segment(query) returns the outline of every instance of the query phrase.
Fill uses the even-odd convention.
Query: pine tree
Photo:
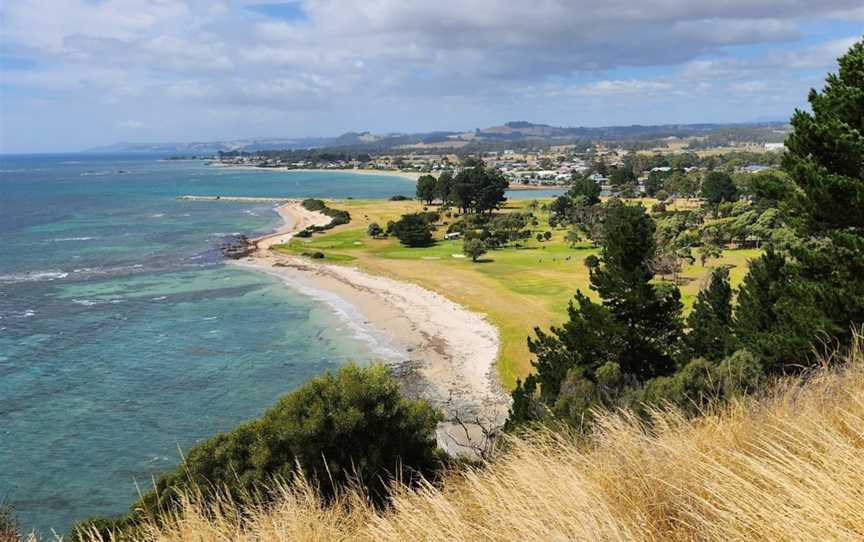
[[[702,190],[702,196],[709,204],[718,205],[723,202],[727,202],[736,201],[739,196],[738,190],[729,174],[723,172],[711,171],[706,177],[703,183]]]
[[[783,166],[801,192],[794,205],[800,228],[807,234],[831,232],[851,228],[860,235],[864,227],[864,41],[858,41],[839,61],[839,74],[829,74],[822,93],[811,89],[808,99],[813,113],[797,110],[791,120],[793,131],[786,141],[787,152],[784,157]]]
[[[674,360],[681,332],[680,295],[676,287],[662,292],[652,284],[653,275],[649,263],[655,252],[654,223],[643,207],[618,203],[610,206],[605,224],[604,245],[598,265],[590,266],[591,286],[601,297],[603,303],[595,303],[579,291],[568,309],[568,319],[561,327],[552,327],[548,333],[535,327],[536,338],[528,338],[529,350],[536,356],[533,365],[536,371],[531,377],[529,391],[524,384],[513,392],[514,401],[519,401],[519,408],[513,410],[513,416],[524,414],[528,398],[535,396],[534,390],[538,384],[540,389],[536,400],[548,408],[556,408],[564,381],[582,382],[577,389],[599,383],[599,368],[612,364],[621,372],[623,380],[637,384],[654,377],[671,374],[675,368]],[[574,402],[569,400],[567,410],[573,417],[575,405],[586,408],[594,400],[586,397]]]
[[[691,331],[683,338],[687,354],[692,358],[702,357],[712,361],[719,361],[732,352],[732,338],[731,334],[732,316],[732,289],[729,282],[729,272],[724,266],[713,271],[708,286],[700,291],[692,311],[687,320],[687,326]]]
[[[809,97],[812,112],[796,111],[791,121],[793,131],[787,139],[783,166],[798,190],[788,201],[788,222],[796,228],[798,240],[789,246],[789,257],[780,265],[780,256],[768,254],[754,263],[742,289],[736,314],[736,332],[744,345],[758,355],[769,370],[785,371],[794,370],[811,361],[811,346],[818,340],[832,339],[847,343],[853,326],[864,322],[864,45],[863,41],[855,44],[841,60],[839,74],[830,74],[821,93],[811,89]]]
[[[655,224],[642,206],[630,206],[619,203],[610,206],[606,216],[604,242],[601,257],[603,265],[590,271],[591,286],[600,296],[614,321],[621,327],[622,340],[625,345],[617,361],[625,373],[633,374],[640,380],[671,373],[675,367],[673,360],[674,350],[681,333],[680,313],[682,308],[678,288],[662,294],[651,282],[654,276],[650,263],[656,252]]]

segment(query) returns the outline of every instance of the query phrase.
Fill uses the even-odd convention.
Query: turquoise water
[[[122,513],[137,495],[136,484],[146,487],[152,475],[172,468],[178,462],[178,450],[260,414],[267,406],[311,376],[351,359],[364,362],[379,356],[376,345],[354,334],[330,308],[313,299],[287,289],[270,277],[224,266],[218,248],[231,234],[271,231],[279,222],[270,205],[177,201],[177,195],[317,196],[383,198],[396,193],[412,194],[412,180],[329,172],[293,173],[217,169],[198,162],[166,162],[147,157],[52,156],[0,157],[0,498],[12,503],[26,529],[65,532],[73,522],[91,515]]]

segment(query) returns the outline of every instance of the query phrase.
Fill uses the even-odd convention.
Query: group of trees
[[[418,178],[416,189],[416,197],[428,205],[437,200],[445,207],[455,206],[466,216],[479,217],[473,220],[465,218],[457,224],[460,232],[466,235],[464,250],[475,261],[488,250],[514,240],[514,228],[519,229],[513,221],[519,222],[521,218],[510,216],[492,218],[492,213],[506,201],[505,193],[509,183],[500,172],[485,165],[479,158],[465,158],[462,169],[455,177],[448,171],[442,172],[437,179],[431,175],[424,175]],[[408,213],[388,227],[388,232],[397,236],[402,244],[413,247],[429,246],[433,243],[432,233],[435,220],[430,220],[430,213]],[[496,224],[495,228],[487,228],[488,224]],[[379,231],[375,235],[370,231],[370,235],[381,236]],[[470,220],[472,224],[466,227]]]
[[[642,207],[615,204],[606,211],[601,257],[589,263],[591,288],[600,298],[599,304],[578,291],[564,324],[547,332],[537,329],[528,346],[535,356],[533,373],[515,387],[510,422],[511,427],[525,421],[552,418],[582,425],[596,406],[635,406],[669,401],[694,410],[707,400],[753,390],[766,376],[796,372],[814,363],[813,345],[827,340],[832,346],[849,343],[853,327],[864,322],[864,95],[864,42],[858,42],[840,62],[840,74],[829,76],[823,92],[810,92],[811,112],[796,111],[782,167],[790,182],[772,175],[755,182],[753,216],[773,215],[794,231],[780,242],[769,240],[765,254],[752,262],[732,307],[733,292],[726,269],[716,268],[684,323],[677,285],[655,282],[651,261],[657,253],[657,227]],[[706,178],[714,206],[736,206],[728,178],[718,175]]]
[[[771,172],[752,175],[746,188],[750,201],[738,200],[738,188],[725,173],[713,172],[706,177],[706,205],[699,209],[669,211],[661,204],[655,205],[653,215],[656,221],[657,255],[655,259],[655,270],[662,275],[677,274],[685,260],[692,264],[698,256],[704,266],[710,259],[718,257],[723,249],[731,245],[740,248],[760,248],[767,243],[785,245],[794,237],[794,233],[786,223],[780,208],[782,198],[792,193],[793,185],[785,175]]]
[[[537,220],[532,213],[508,213],[497,215],[475,214],[465,215],[449,226],[448,233],[459,232],[463,237],[463,252],[474,261],[490,250],[501,248],[513,245],[517,245],[531,237],[530,227],[537,224]]]
[[[754,355],[736,331],[739,321],[733,318],[732,293],[727,269],[719,268],[714,271],[685,322],[678,286],[655,281],[656,225],[642,205],[629,205],[615,201],[606,210],[601,256],[588,262],[591,286],[601,300],[595,303],[580,290],[568,309],[568,319],[562,326],[546,331],[535,329],[535,337],[529,339],[529,349],[535,356],[533,373],[516,385],[509,424],[514,426],[527,421],[552,418],[580,426],[590,419],[593,408],[627,406],[639,409],[647,405],[670,401],[687,408],[696,408],[705,401],[741,390],[751,390],[767,371],[763,358]]]
[[[602,225],[605,214],[605,205],[601,204],[600,195],[600,186],[588,176],[576,176],[573,180],[568,192],[558,197],[550,204],[549,209],[550,216],[549,221],[550,226],[568,225],[571,227],[565,237],[572,245],[584,238],[588,238],[596,243],[602,239]]]
[[[446,206],[455,206],[464,213],[474,212],[490,214],[497,209],[506,201],[505,194],[508,187],[508,182],[501,173],[494,168],[487,167],[482,160],[474,158],[468,158],[464,161],[462,170],[454,177],[450,172],[442,172],[437,179],[430,175],[421,176],[418,180],[416,194],[418,199],[431,205],[436,199]]]
[[[738,167],[755,164],[767,166],[779,166],[782,154],[776,152],[734,151],[706,156],[700,156],[693,152],[675,153],[655,153],[651,154],[630,152],[625,155],[619,168],[627,171],[623,174],[635,179],[657,168],[667,168],[671,171],[682,172],[689,168],[697,168],[711,170],[719,170],[730,172]],[[613,174],[614,168],[609,167],[601,157],[593,162],[592,171],[609,178]]]

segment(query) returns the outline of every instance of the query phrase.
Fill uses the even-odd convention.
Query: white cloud
[[[781,67],[797,69],[808,68],[823,68],[834,64],[837,58],[843,55],[862,36],[854,36],[842,39],[834,40],[808,47],[798,51],[778,53],[771,56],[770,61]]]
[[[531,107],[566,110],[581,100],[667,101],[670,96],[703,96],[776,91],[779,82],[802,96],[811,82],[790,74],[790,70],[827,71],[855,38],[835,40],[794,51],[782,51],[801,36],[801,22],[863,15],[859,0],[728,0],[721,2],[695,2],[691,0],[542,0],[536,3],[498,0],[303,0],[303,20],[277,20],[244,8],[270,0],[31,0],[14,0],[0,4],[3,52],[34,60],[36,69],[3,72],[3,82],[70,104],[113,104],[121,118],[135,117],[139,105],[178,114],[191,126],[204,126],[213,110],[223,112],[227,106],[257,112],[265,110],[289,133],[310,129],[296,120],[318,107],[323,125],[386,119],[397,129],[407,120],[423,119],[434,124],[505,116],[516,107],[528,113]],[[737,58],[728,46],[754,44],[777,51],[758,58]],[[661,66],[662,75],[641,78],[627,71]],[[342,107],[341,116],[329,112]]]
[[[639,80],[632,79],[630,80],[604,80],[589,84],[579,88],[577,92],[589,95],[609,95],[632,94],[642,94],[671,89],[672,85],[666,82]]]

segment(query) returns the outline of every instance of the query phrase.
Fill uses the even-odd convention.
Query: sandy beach
[[[499,385],[495,369],[499,345],[498,330],[481,315],[470,311],[440,295],[417,285],[369,274],[352,267],[320,263],[304,258],[280,254],[270,250],[273,245],[287,242],[295,233],[312,224],[322,225],[331,220],[324,215],[306,210],[298,201],[290,201],[277,209],[285,224],[276,232],[252,241],[258,247],[250,257],[231,262],[235,265],[279,277],[289,286],[299,290],[326,292],[349,304],[363,320],[363,324],[386,336],[401,359],[382,359],[391,363],[407,395],[427,399],[443,409],[449,421],[440,425],[438,435],[439,445],[452,452],[462,452],[481,443],[483,428],[499,427],[506,418],[509,399]]]

